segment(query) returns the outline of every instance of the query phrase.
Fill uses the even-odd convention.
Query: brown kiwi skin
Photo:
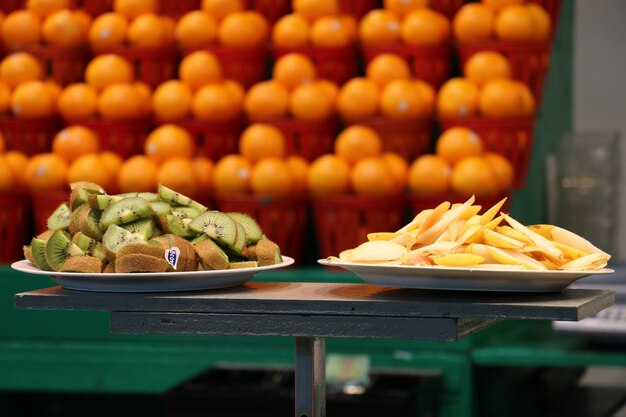
[[[32,252],[31,246],[27,245],[24,245],[23,248],[23,252],[26,259],[33,265],[37,265],[34,259]]]
[[[177,268],[175,271],[171,265],[167,272],[174,272],[197,271],[197,255],[194,247],[190,242],[174,234],[166,234],[152,239],[152,241],[159,243],[164,249],[168,249],[172,247],[178,247],[180,250],[180,258],[177,264]]]
[[[143,254],[128,254],[128,255],[116,258],[115,271],[118,273],[150,272],[156,273],[161,272],[166,272],[168,265],[169,265],[165,259]]]
[[[51,230],[49,229],[37,235],[37,239],[43,240],[47,241],[52,235],[55,231],[56,230]]]
[[[256,249],[256,244],[253,245],[245,246],[242,251],[242,255],[249,260],[257,260]]]
[[[102,273],[102,262],[99,258],[91,256],[74,256],[67,259],[63,264],[60,270],[63,272],[96,273]]]
[[[141,254],[151,256],[162,259],[165,259],[165,250],[164,248],[146,244],[136,243],[132,243],[134,244],[129,244],[122,247],[117,251],[117,257],[123,257],[127,255],[134,254]]]
[[[255,250],[256,254],[256,258],[259,266],[266,266],[275,264],[275,259],[276,251],[280,251],[278,245],[265,237],[257,242]]]
[[[114,262],[110,262],[106,264],[102,271],[104,273],[115,273],[115,264]]]
[[[215,247],[216,244],[210,240],[202,242],[194,247],[198,255],[202,262],[201,262],[206,269],[213,270],[219,270],[228,269],[229,265],[229,260],[222,257],[217,254]]]
[[[89,209],[89,206],[85,205],[81,205],[73,211],[70,218],[69,227],[69,231],[71,235],[73,235],[78,232],[80,231],[80,217],[84,211]]]

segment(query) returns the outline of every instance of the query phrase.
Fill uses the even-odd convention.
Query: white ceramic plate
[[[213,289],[229,287],[240,285],[250,280],[259,272],[286,267],[294,263],[294,259],[283,255],[283,262],[279,264],[254,268],[249,268],[225,270],[158,273],[134,273],[130,274],[110,273],[92,274],[80,273],[43,271],[35,267],[27,260],[22,260],[14,263],[10,266],[17,271],[32,274],[49,276],[64,288],[76,290],[102,292],[160,292],[183,291]]]
[[[396,287],[423,289],[474,291],[533,292],[548,292],[561,291],[577,280],[586,276],[613,273],[612,269],[605,269],[597,271],[543,271],[525,270],[462,268],[458,267],[390,265],[381,265],[361,264],[337,262],[326,259],[321,259],[317,262],[326,266],[340,267],[352,272],[369,284]]]

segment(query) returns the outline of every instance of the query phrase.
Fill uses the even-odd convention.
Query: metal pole
[[[325,381],[325,339],[320,337],[295,337],[296,348],[295,369],[295,417],[326,417]]]

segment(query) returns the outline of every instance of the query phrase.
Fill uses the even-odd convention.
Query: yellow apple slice
[[[454,254],[449,254],[437,256],[433,258],[434,263],[441,266],[456,267],[468,267],[477,265],[482,263],[486,260],[484,258],[478,255],[467,253],[452,253]]]
[[[368,241],[383,240],[388,241],[402,235],[401,233],[395,232],[374,232],[372,233],[368,233],[367,236]]]
[[[434,209],[429,214],[422,223],[419,228],[419,235],[427,230],[434,224],[445,214],[449,211],[450,207],[450,202],[446,201],[441,203]]]
[[[558,248],[562,250],[566,258],[568,258],[571,260],[579,258],[587,255],[588,254],[580,250],[570,246],[559,242],[553,241],[553,242]]]
[[[453,241],[455,241],[459,235],[460,230],[461,230],[466,223],[466,221],[464,220],[458,220],[453,222],[448,226],[448,227],[446,231],[447,237],[448,235],[448,240]]]
[[[478,215],[478,212],[482,209],[482,205],[472,205],[460,216],[460,220],[467,220],[473,217],[474,216]]]
[[[500,248],[509,249],[519,250],[523,248],[525,244],[521,242],[499,233],[488,229],[484,229],[483,233],[486,244],[491,246]]]
[[[524,242],[526,244],[531,244],[532,242],[526,235],[518,231],[507,225],[497,226],[494,230],[497,232],[514,239],[518,241]]]
[[[611,257],[609,254],[603,251],[584,238],[577,234],[561,227],[550,225],[546,225],[550,227],[551,240],[555,242],[561,243],[572,247],[588,254],[600,253],[607,257],[607,261]]]
[[[339,255],[339,260],[343,262],[351,262],[352,255],[353,249],[343,250]]]
[[[489,253],[498,263],[505,264],[521,265],[530,270],[547,270],[547,267],[540,262],[531,257],[510,249],[504,249],[488,246],[487,245],[487,250]]]
[[[520,265],[507,264],[489,263],[484,263],[482,264],[476,265],[471,268],[475,269],[479,269],[500,270],[525,270],[526,268]]]
[[[468,243],[478,243],[482,242],[483,238],[483,227],[479,224],[471,224],[456,241],[459,246]]]
[[[534,232],[511,217],[505,214],[505,219],[512,228],[526,235],[532,242],[535,245],[546,255],[546,257],[556,263],[560,264],[563,257],[562,251],[558,248],[549,240],[539,234]]]
[[[351,257],[351,262],[374,262],[398,260],[401,256],[407,252],[406,248],[402,245],[388,241],[370,241],[363,243],[352,250]]]
[[[412,238],[411,234],[407,233],[403,233],[393,238],[389,241],[408,247],[408,244]]]
[[[497,260],[489,253],[487,245],[478,243],[473,243],[465,247],[465,252],[470,253],[481,256],[485,259],[485,263],[490,264],[499,264]]]
[[[436,241],[438,237],[442,234],[451,223],[456,220],[464,213],[467,208],[473,204],[475,197],[473,196],[460,206],[449,210],[442,214],[434,224],[427,228],[420,228],[420,232],[417,237],[418,244],[428,244]]]
[[[593,253],[573,260],[564,264],[559,267],[559,269],[564,270],[576,270],[587,271],[598,270],[602,269],[607,265],[608,259],[603,253]]]
[[[505,197],[485,212],[481,217],[481,224],[485,225],[486,224],[495,218],[495,217],[499,212],[501,208],[505,202],[507,198],[508,197]]]

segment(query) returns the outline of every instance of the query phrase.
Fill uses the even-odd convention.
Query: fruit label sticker
[[[177,264],[179,259],[180,253],[180,249],[177,247],[171,247],[171,248],[165,250],[165,259],[174,269],[175,271],[177,268]]]

